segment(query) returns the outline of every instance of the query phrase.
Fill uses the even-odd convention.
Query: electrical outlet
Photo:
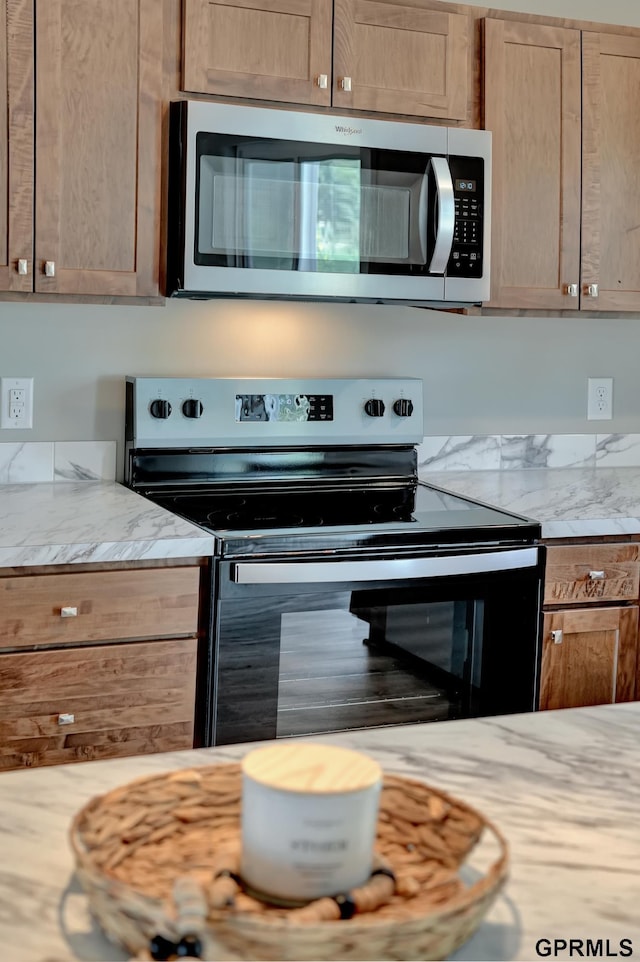
[[[0,428],[29,429],[33,427],[33,378],[1,377],[0,382]]]
[[[608,420],[612,419],[613,392],[613,378],[608,377],[606,378],[588,378],[587,420]]]

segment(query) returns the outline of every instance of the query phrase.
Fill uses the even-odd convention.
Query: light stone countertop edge
[[[533,468],[517,470],[470,470],[427,472],[421,473],[421,481],[538,522],[541,526],[543,540],[574,538],[636,536],[640,534],[640,468],[611,467],[610,468]]]
[[[211,556],[214,551],[214,536],[116,482],[90,482],[0,484],[0,567],[174,559]],[[544,540],[584,537],[640,536],[640,468],[534,468],[518,470],[475,470],[427,472],[420,476],[424,482],[539,522]]]
[[[205,557],[213,555],[215,541],[212,535],[118,483],[83,481],[0,485],[0,567],[40,566],[75,563],[100,563]]]

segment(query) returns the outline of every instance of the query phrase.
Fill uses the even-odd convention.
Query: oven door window
[[[200,133],[196,142],[196,220],[194,262],[199,265],[336,273],[428,273],[428,218],[429,198],[433,207],[434,188],[429,173],[430,158],[422,154],[342,145],[338,146]]]
[[[381,725],[425,722],[465,716],[473,680],[474,653],[481,656],[482,602],[401,603],[387,606],[353,592],[339,607],[323,612],[289,612],[281,618],[277,722],[277,737]]]
[[[391,725],[417,723],[533,709],[536,671],[539,572],[507,572],[481,579],[463,577],[391,586],[354,585],[316,586],[233,585],[228,582],[216,607],[214,657],[215,661],[211,743],[217,744]]]

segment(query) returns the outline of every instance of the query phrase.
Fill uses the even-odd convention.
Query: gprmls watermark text
[[[606,939],[575,938],[567,939],[543,939],[537,940],[535,947],[538,957],[563,958],[628,958],[633,957],[633,947],[632,940],[624,938],[617,941]]]

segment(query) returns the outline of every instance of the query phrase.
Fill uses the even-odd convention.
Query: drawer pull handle
[[[78,617],[78,608],[74,606],[65,606],[61,608],[60,615],[63,618],[74,617]]]
[[[553,643],[557,645],[562,644],[563,640],[563,630],[552,630],[550,633]]]
[[[593,570],[589,572],[589,579],[593,581],[598,580],[605,580],[605,571],[601,570]]]
[[[62,713],[58,715],[58,725],[64,725],[73,724],[75,721],[75,715],[71,713]]]

